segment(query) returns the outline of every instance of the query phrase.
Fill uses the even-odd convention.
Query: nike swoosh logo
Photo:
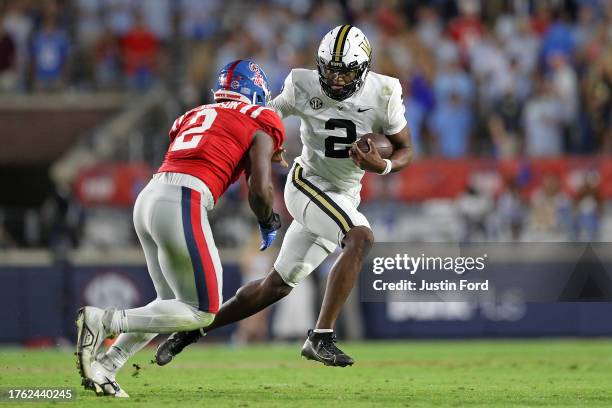
[[[371,108],[358,108],[357,110],[359,113],[367,111],[373,109]]]

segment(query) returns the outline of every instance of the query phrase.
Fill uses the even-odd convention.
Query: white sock
[[[124,310],[115,310],[111,317],[110,322],[108,329],[111,333],[115,334],[124,333],[127,329],[127,321]]]
[[[332,333],[335,331],[332,329],[314,329],[313,332],[316,333]]]
[[[119,336],[115,342],[103,356],[98,360],[106,369],[115,373],[127,362],[129,358],[135,354],[145,346],[153,339],[157,336],[157,333],[124,333]]]
[[[203,312],[194,307],[176,299],[163,300],[158,299],[143,307],[119,311],[114,314],[110,327],[118,327],[122,333],[127,333],[137,332],[142,333],[172,333],[178,331],[188,331],[202,328],[208,326],[214,319],[214,314]]]

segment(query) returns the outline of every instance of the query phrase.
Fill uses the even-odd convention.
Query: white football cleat
[[[82,378],[82,384],[85,388],[94,389],[95,387],[91,384],[93,376],[91,367],[100,348],[104,341],[110,334],[105,328],[103,322],[104,318],[111,318],[113,310],[107,311],[90,306],[79,309],[76,322],[77,328],[77,363],[80,374]]]
[[[115,371],[109,370],[99,361],[95,360],[90,367],[92,375],[88,386],[95,391],[98,396],[103,395],[121,398],[129,398],[129,396],[118,384],[115,379]]]

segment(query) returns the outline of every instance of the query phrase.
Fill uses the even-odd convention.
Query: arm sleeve
[[[385,135],[392,135],[400,132],[407,124],[404,113],[405,113],[405,109],[402,98],[402,89],[398,80],[396,80],[389,99],[387,109],[387,116],[385,126],[383,130]]]
[[[283,119],[294,114],[295,98],[294,88],[293,81],[293,71],[291,71],[285,80],[283,87],[280,94],[275,97],[269,104],[269,107],[273,109],[278,115],[282,119]]]

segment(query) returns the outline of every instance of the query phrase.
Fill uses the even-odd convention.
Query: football
[[[370,149],[367,140],[370,139],[373,141],[380,155],[384,159],[389,159],[393,152],[393,147],[391,143],[387,137],[381,134],[373,133],[369,133],[364,135],[357,141],[357,145],[362,152],[367,153]]]

